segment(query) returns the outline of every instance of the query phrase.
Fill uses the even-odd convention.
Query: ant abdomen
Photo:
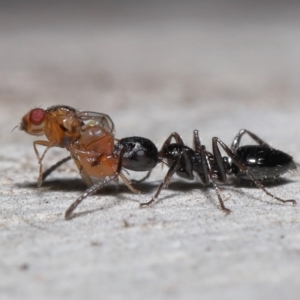
[[[115,147],[115,150],[118,154],[124,147],[125,149],[122,159],[122,166],[126,169],[137,171],[150,171],[155,167],[158,162],[158,152],[157,148],[153,142],[148,139],[140,137],[129,137],[120,139],[118,143]]]
[[[241,161],[248,169],[248,173],[242,172],[233,161],[232,168],[232,172],[239,178],[246,180],[252,180],[249,174],[253,175],[257,180],[264,180],[273,179],[282,175],[290,170],[295,169],[296,165],[291,156],[284,152],[273,148],[256,145],[249,145],[245,146],[242,146],[237,149],[235,154],[238,156]]]

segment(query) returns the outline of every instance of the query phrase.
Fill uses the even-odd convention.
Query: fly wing
[[[85,122],[95,122],[95,125],[101,127],[102,127],[112,134],[114,135],[115,133],[115,127],[113,122],[111,118],[106,114],[90,111],[77,111],[76,114],[77,117],[81,120]]]

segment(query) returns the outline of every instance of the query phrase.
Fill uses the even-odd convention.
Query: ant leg
[[[71,156],[69,156],[65,158],[58,162],[54,165],[52,166],[46,171],[42,174],[42,180],[43,182],[46,178],[47,177],[55,170],[66,162],[71,159]]]
[[[195,151],[200,153],[201,155],[202,161],[202,165],[204,172],[205,177],[203,177],[205,185],[207,182],[208,184],[209,179],[207,175],[208,174],[207,167],[208,169],[207,164],[210,168],[211,166],[210,159],[211,153],[207,152],[205,146],[202,146],[198,135],[198,130],[194,130],[194,139]],[[224,166],[222,156],[217,146],[215,150],[214,148],[214,155],[213,160],[215,160],[219,169],[220,175],[221,173],[220,180],[223,182],[227,181],[226,180],[226,172]]]
[[[267,191],[265,187],[251,174],[248,175],[250,176],[252,180],[258,188],[262,189],[267,195],[283,203],[287,203],[289,202],[293,204],[294,205],[298,204],[297,203],[296,201],[292,199],[288,200],[280,199],[282,198],[277,197],[271,193]]]
[[[120,166],[118,171],[117,172],[127,187],[134,193],[139,194],[140,192],[140,191],[135,189],[131,184],[130,182],[121,171],[123,157],[126,150],[125,146],[121,151],[119,155],[118,167],[119,166]],[[140,145],[136,145],[132,151],[133,152],[129,153],[129,156],[133,154]]]
[[[248,167],[244,165],[240,158],[233,152],[230,150],[228,146],[222,142],[219,138],[215,137],[213,139],[213,146],[214,154],[216,150],[216,152],[220,153],[219,149],[217,144],[220,143],[219,144],[227,154],[234,162],[241,171],[242,172],[250,176],[250,177],[257,187],[263,190],[266,194],[279,201],[283,203],[291,202],[291,203],[295,205],[296,204],[296,200],[284,200],[278,197],[277,197],[269,192],[267,190],[249,171]]]
[[[142,203],[140,203],[140,207],[147,206],[151,204],[159,197],[160,193],[163,188],[167,188],[173,175],[174,175],[180,164],[180,160],[181,156],[180,156],[169,169],[163,181],[158,187],[156,192],[152,199],[150,201]],[[184,153],[181,155],[185,155]]]
[[[222,176],[226,175],[226,174],[222,158],[218,145],[219,144],[226,153],[238,166],[241,171],[245,173],[248,173],[248,167],[245,165],[244,165],[239,156],[234,153],[227,145],[218,138],[217,137],[213,137],[212,139],[212,143],[213,153],[216,160],[217,164],[221,171]]]
[[[200,153],[201,157],[201,162],[203,173],[204,174],[197,172],[201,179],[204,185],[210,184],[209,183],[208,168],[207,164],[207,160],[206,158],[207,154],[205,146],[202,146],[199,138],[198,131],[199,130],[194,130],[193,135],[194,133],[194,140],[193,138],[194,143],[194,147],[196,152]]]
[[[78,198],[72,203],[66,211],[65,214],[65,218],[66,220],[70,220],[74,211],[81,202],[90,195],[94,194],[95,193],[105,185],[109,182],[116,179],[118,176],[118,174],[114,174],[114,175],[94,185],[89,188]]]
[[[136,194],[140,194],[140,191],[135,189],[136,188],[133,188],[130,182],[125,176],[122,172],[119,172],[119,175],[125,184],[132,192]]]
[[[37,186],[40,187],[42,184],[43,180],[42,163],[43,160],[45,155],[49,149],[53,145],[48,141],[34,141],[33,144],[34,150],[36,154],[39,164],[39,175],[38,182]],[[41,157],[37,149],[37,145],[45,146],[46,148],[42,155]]]
[[[152,169],[148,171],[146,175],[146,177],[145,175],[142,179],[136,180],[130,180],[132,181],[130,182],[135,184],[144,182],[145,180],[149,178],[152,172]]]
[[[166,140],[163,144],[160,151],[165,147],[171,144],[172,137],[173,138],[174,138],[176,143],[182,145],[184,145],[184,143],[182,139],[178,133],[177,132],[173,132]]]
[[[243,130],[240,130],[234,139],[231,146],[231,151],[235,153],[240,144],[241,139],[244,134],[248,134],[251,138],[261,146],[266,147],[272,148],[271,147],[271,146],[256,135],[253,133],[245,129],[241,129]]]
[[[199,132],[198,130],[194,130],[193,132],[194,138],[193,137],[194,147],[195,151],[199,151],[199,150],[201,146],[201,144],[199,136]]]
[[[220,206],[222,210],[223,211],[224,211],[226,215],[232,212],[231,211],[231,210],[225,207],[223,200],[221,196],[221,193],[216,183],[211,165],[209,154],[206,150],[205,146],[200,145],[202,146],[198,147],[197,146],[197,151],[199,151],[201,155],[202,165],[204,174],[201,177],[204,183],[204,184],[208,184],[210,179],[217,194]],[[223,181],[226,181],[226,175],[224,167],[224,165],[221,169],[218,164],[219,170],[220,170]],[[218,165],[217,153],[217,155],[214,155],[215,159]],[[198,132],[194,132],[195,136],[196,138],[198,133]],[[221,157],[220,153],[219,154]]]
[[[212,180],[213,186],[217,194],[220,205],[220,206],[222,210],[227,215],[231,213],[231,210],[225,207],[224,203],[221,196],[221,193],[215,181],[216,180]]]

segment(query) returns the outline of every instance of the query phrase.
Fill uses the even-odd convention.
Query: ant
[[[19,129],[24,130],[27,134],[38,136],[45,135],[48,140],[38,140],[33,142],[33,147],[39,163],[39,171],[38,188],[42,185],[43,180],[56,168],[71,158],[69,156],[55,165],[43,174],[42,169],[42,162],[49,148],[54,147],[60,147],[70,150],[71,145],[75,143],[80,138],[82,129],[86,122],[91,122],[102,127],[112,134],[114,134],[114,124],[110,117],[107,115],[100,113],[88,111],[79,111],[69,106],[61,105],[55,105],[57,106],[52,106],[46,109],[39,108],[35,108],[29,111],[22,119]],[[41,156],[38,151],[37,145],[45,146],[46,148]],[[75,160],[76,165],[80,168],[80,164]]]
[[[219,138],[215,137],[212,139],[213,149],[213,153],[208,152],[203,144],[201,145],[197,129],[194,132],[194,150],[185,145],[178,133],[172,133],[164,143],[159,152],[156,147],[150,140],[140,137],[132,137],[121,139],[114,147],[114,153],[118,158],[118,165],[112,176],[92,186],[83,194],[70,206],[65,215],[66,219],[70,219],[73,212],[78,205],[88,196],[94,193],[101,188],[108,182],[112,180],[116,180],[120,173],[121,168],[137,171],[148,171],[148,173],[144,178],[137,182],[141,182],[148,178],[153,168],[159,163],[163,163],[167,165],[169,169],[163,181],[158,187],[154,196],[149,202],[139,204],[142,207],[152,204],[159,196],[162,189],[168,186],[172,177],[175,173],[179,176],[186,179],[193,180],[194,178],[193,172],[197,173],[204,185],[212,184],[217,194],[221,209],[227,214],[232,211],[225,207],[220,191],[217,185],[216,181],[226,182],[228,175],[235,175],[237,178],[254,182],[256,186],[263,190],[266,194],[283,203],[291,202],[292,204],[296,204],[296,200],[284,200],[275,196],[266,190],[260,181],[264,181],[276,178],[290,170],[297,168],[291,156],[279,150],[273,148],[253,133],[243,128],[236,136],[230,148],[223,143]],[[88,153],[89,149],[85,147],[76,154],[82,154],[86,162],[81,162],[91,175],[94,170],[93,176],[99,177],[99,171],[95,168],[95,158],[89,159],[94,155],[98,157],[96,161],[100,159],[99,153],[104,150],[95,149],[95,154]],[[252,145],[240,146],[241,139],[244,134],[248,134],[259,145]],[[227,153],[228,157],[222,157],[220,152],[219,145]],[[96,142],[93,137],[89,134],[90,142],[92,143]],[[122,178],[128,187],[135,192],[126,181]],[[175,139],[175,143],[172,143],[172,139]],[[79,142],[80,146],[85,143]]]
[[[158,197],[162,189],[168,187],[171,179],[175,173],[180,177],[190,180],[194,179],[193,171],[199,176],[204,186],[211,183],[216,191],[221,209],[227,214],[232,211],[225,207],[220,191],[215,181],[226,182],[227,176],[232,174],[241,179],[251,181],[259,188],[263,190],[266,194],[283,203],[289,202],[295,205],[296,200],[284,200],[275,196],[266,190],[261,182],[264,181],[277,178],[288,171],[297,168],[291,156],[279,150],[273,148],[253,133],[247,130],[243,129],[236,135],[230,148],[217,137],[212,137],[212,153],[207,151],[205,146],[201,145],[197,129],[193,132],[194,150],[185,145],[177,132],[172,133],[164,143],[161,149],[158,153],[158,162],[161,162],[170,167],[164,179],[157,189],[156,193],[150,201],[140,204],[141,207],[152,204]],[[240,146],[241,139],[244,134],[248,134],[258,145],[252,145]],[[220,146],[228,156],[221,157]],[[171,143],[173,138],[176,143]]]

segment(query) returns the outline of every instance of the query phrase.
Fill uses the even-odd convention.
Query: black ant
[[[284,200],[275,196],[266,190],[261,182],[267,180],[277,178],[288,171],[297,168],[291,156],[279,150],[273,148],[257,136],[248,130],[242,129],[235,137],[232,144],[231,149],[218,138],[214,137],[212,140],[212,145],[213,153],[208,152],[203,144],[201,145],[197,129],[194,132],[194,150],[185,145],[178,133],[172,133],[164,143],[161,149],[158,153],[158,161],[167,165],[169,169],[163,181],[159,186],[153,198],[149,201],[145,203],[140,203],[141,207],[151,204],[157,199],[162,189],[168,187],[171,179],[175,173],[181,177],[190,180],[194,179],[193,171],[199,176],[204,185],[212,184],[217,194],[221,209],[227,214],[231,212],[224,204],[222,199],[221,194],[216,182],[226,182],[227,176],[233,174],[238,178],[254,182],[256,186],[263,190],[266,194],[283,203],[291,202],[292,204],[296,204],[296,200]],[[252,145],[240,146],[241,139],[244,134],[248,134],[259,145]],[[222,157],[220,152],[219,145],[227,153],[228,157]],[[174,137],[175,143],[171,142]]]
[[[131,137],[118,140],[114,147],[114,153],[119,159],[118,167],[113,176],[92,186],[70,206],[66,213],[66,219],[70,218],[75,208],[88,196],[94,193],[101,188],[109,181],[116,179],[120,172],[121,168],[137,171],[148,171],[148,175],[141,180],[135,182],[141,182],[148,178],[153,168],[160,162],[166,164],[169,168],[168,172],[163,181],[159,186],[154,196],[149,202],[139,204],[141,207],[152,204],[159,196],[162,189],[168,186],[172,177],[175,173],[179,176],[186,179],[193,180],[194,178],[193,171],[198,174],[204,185],[212,184],[216,191],[219,201],[222,210],[227,214],[231,212],[224,204],[221,195],[221,193],[217,185],[216,181],[226,182],[227,176],[234,174],[238,178],[254,182],[256,186],[262,189],[266,194],[283,203],[290,202],[296,205],[296,200],[284,200],[275,196],[266,190],[260,181],[264,181],[276,178],[290,170],[297,168],[291,156],[281,151],[271,147],[257,136],[251,132],[243,129],[236,136],[232,144],[231,149],[222,142],[219,138],[215,137],[212,139],[213,149],[213,153],[208,152],[203,144],[201,145],[197,130],[194,131],[194,150],[185,145],[178,133],[172,133],[164,143],[159,152],[156,147],[150,140],[140,137]],[[248,134],[259,145],[252,145],[240,146],[241,139],[244,134]],[[227,154],[229,157],[222,157],[220,151],[218,143]],[[175,143],[171,143],[172,139],[175,139]]]

